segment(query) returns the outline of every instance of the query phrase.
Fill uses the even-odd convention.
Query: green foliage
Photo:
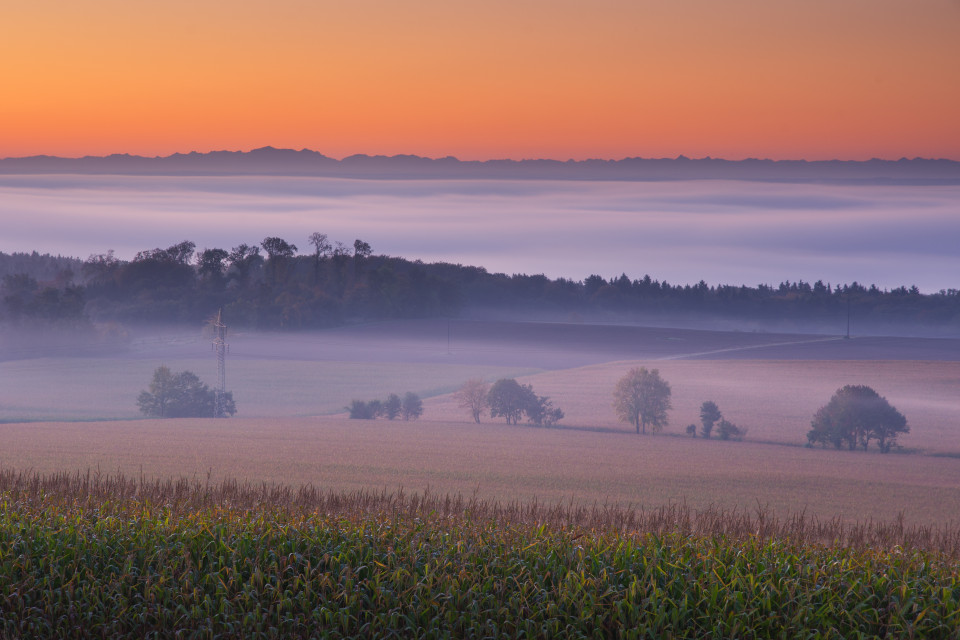
[[[852,451],[859,445],[866,451],[870,441],[876,439],[880,452],[887,453],[896,444],[898,435],[909,431],[906,418],[873,389],[863,385],[848,385],[839,389],[825,406],[819,408],[811,423],[811,428],[807,436],[809,444],[833,445],[837,450],[845,446]]]
[[[653,432],[658,431],[667,424],[667,411],[672,408],[670,397],[672,392],[669,384],[661,378],[657,369],[649,370],[641,367],[632,369],[618,381],[613,393],[614,397],[613,406],[620,420],[635,425],[637,434],[645,433],[648,424]]]
[[[215,417],[216,391],[212,390],[193,373],[189,371],[174,373],[166,366],[160,366],[154,372],[153,378],[147,391],[142,391],[137,400],[140,410],[144,415],[167,418],[182,417]],[[225,392],[222,401],[224,415],[234,415],[236,411],[235,403],[231,392]]]
[[[641,533],[514,521],[481,502],[452,512],[449,498],[418,504],[393,495],[372,512],[377,496],[329,496],[289,491],[290,508],[277,507],[278,496],[259,495],[260,505],[233,509],[226,505],[245,496],[217,487],[198,487],[200,497],[224,490],[224,503],[183,507],[182,499],[192,497],[191,487],[176,485],[175,500],[167,501],[163,487],[141,486],[127,500],[117,495],[132,488],[122,482],[97,494],[65,495],[54,489],[38,495],[25,487],[0,493],[0,634],[4,637],[59,638],[229,637],[340,638],[372,637],[729,638],[955,638],[960,611],[960,582],[952,559],[930,551],[829,546],[776,537],[686,534],[672,529]],[[328,506],[303,509],[315,502]]]

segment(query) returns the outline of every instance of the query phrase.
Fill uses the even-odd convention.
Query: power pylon
[[[216,354],[218,371],[217,388],[215,391],[215,417],[224,417],[225,413],[224,408],[224,399],[226,392],[226,384],[225,363],[228,346],[226,341],[227,331],[227,327],[222,321],[222,309],[218,313],[213,323],[214,335],[213,348]]]

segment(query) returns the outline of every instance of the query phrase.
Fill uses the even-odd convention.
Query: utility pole
[[[219,310],[213,324],[214,334],[213,348],[216,354],[218,371],[217,388],[215,391],[215,402],[214,413],[215,417],[224,417],[224,398],[226,393],[225,374],[225,364],[226,354],[228,346],[226,341],[227,329],[226,325],[222,321],[222,310]]]
[[[851,307],[851,303],[850,292],[847,295],[847,315],[846,332],[845,339],[850,339],[850,325]]]

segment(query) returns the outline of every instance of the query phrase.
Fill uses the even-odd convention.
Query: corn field
[[[0,476],[0,632],[6,638],[108,637],[113,638],[448,638],[748,638],[957,637],[960,626],[960,531],[951,527],[910,527],[903,522],[854,524],[796,516],[779,520],[759,508],[751,513],[696,511],[679,504],[646,511],[610,505],[501,504],[472,497],[378,492],[333,493],[307,486],[298,488],[183,479],[161,481],[96,474],[47,476],[3,470]]]

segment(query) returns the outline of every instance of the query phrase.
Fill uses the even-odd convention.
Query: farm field
[[[781,519],[761,508],[752,513],[712,510],[695,514],[684,504],[643,511],[619,508],[504,504],[469,498],[404,493],[344,492],[184,480],[154,482],[120,475],[0,473],[0,549],[4,607],[0,608],[0,633],[5,637],[258,637],[584,637],[759,638],[784,637],[956,637],[957,527],[910,526],[901,521],[855,525],[803,516]]]
[[[257,483],[310,484],[326,489],[356,489],[465,494],[503,501],[629,505],[650,508],[680,502],[695,508],[718,507],[751,511],[762,505],[781,516],[802,511],[824,518],[890,520],[902,513],[910,523],[944,523],[956,519],[960,509],[960,460],[945,457],[867,454],[748,442],[726,442],[668,436],[638,437],[631,433],[433,421],[364,421],[325,417],[320,418],[151,420],[84,423],[0,424],[0,466],[46,473],[96,471],[159,478],[185,476],[206,481],[230,478]]]
[[[216,377],[207,339],[198,333],[137,338],[125,353],[0,361],[4,386],[0,400],[0,467],[46,472],[99,470],[160,478],[185,476],[336,488],[474,493],[496,500],[633,504],[649,507],[672,503],[751,510],[762,504],[782,514],[806,510],[824,517],[883,520],[903,514],[912,522],[941,523],[960,513],[960,360],[957,341],[913,338],[857,338],[568,325],[424,321],[388,323],[306,334],[232,335],[227,379],[238,405],[238,416],[228,420],[140,420],[134,400],[159,365],[192,370],[209,383]],[[903,451],[889,455],[804,448],[811,416],[844,384],[869,384],[907,416],[912,431],[900,438]],[[510,427],[486,418],[476,426],[449,394],[472,377],[515,377],[552,399],[567,415],[556,428]],[[615,381],[634,365],[658,369],[673,389],[669,426],[658,436],[639,437],[616,419],[611,403]],[[347,420],[341,411],[353,399],[371,399],[412,390],[424,398],[425,416],[415,423]],[[727,418],[748,431],[744,442],[707,441],[683,435],[686,424],[699,422],[699,404],[708,399],[717,402]]]

